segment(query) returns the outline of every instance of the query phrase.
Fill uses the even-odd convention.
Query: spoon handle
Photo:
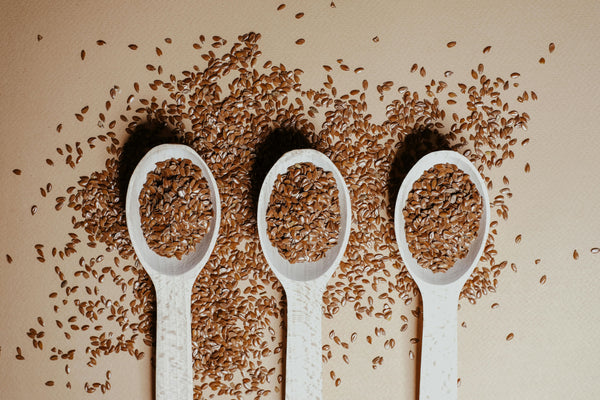
[[[169,277],[161,277],[158,282],[154,281],[157,300],[156,357],[155,383],[156,387],[156,400],[193,400],[192,361],[191,332],[191,287],[182,279],[173,279]]]
[[[285,400],[320,400],[322,396],[322,380],[321,321],[322,311],[321,307],[322,299],[322,292],[306,285],[294,285],[286,290],[287,304],[287,334],[285,374],[286,378],[285,385]]]
[[[434,400],[457,400],[457,311],[458,295],[447,290],[439,289],[431,291],[422,291],[423,301],[423,327],[421,351],[421,364],[419,398],[423,400],[427,399]]]

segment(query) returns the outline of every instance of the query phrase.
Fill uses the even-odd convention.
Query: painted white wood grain
[[[284,288],[287,300],[287,327],[285,381],[285,400],[318,400],[322,398],[321,315],[322,317],[322,296],[328,281],[337,267],[347,245],[351,227],[351,207],[348,189],[340,172],[330,159],[318,151],[309,149],[289,151],[281,157],[268,173],[262,185],[258,203],[257,222],[261,247],[267,261]],[[291,264],[279,254],[267,236],[266,213],[275,180],[279,174],[284,174],[290,166],[302,162],[310,162],[319,167],[333,173],[338,188],[341,219],[337,244],[326,253],[325,257],[315,262]]]
[[[490,219],[489,198],[486,185],[474,165],[465,157],[455,151],[437,151],[426,155],[413,166],[403,181],[399,191],[395,208],[395,232],[402,260],[418,286],[423,300],[423,328],[421,344],[421,362],[419,396],[420,400],[456,400],[457,393],[457,304],[460,291],[481,257],[488,235]],[[467,173],[482,197],[483,211],[477,236],[471,245],[466,257],[459,260],[446,272],[435,273],[418,265],[408,248],[405,231],[405,223],[402,212],[413,183],[428,169],[439,163],[450,163]]]
[[[220,198],[215,180],[210,170],[203,160],[192,148],[183,145],[165,144],[156,147],[149,151],[138,164],[130,179],[126,202],[126,217],[129,234],[138,259],[149,275],[155,288],[157,304],[156,360],[155,383],[157,400],[193,400],[193,368],[191,338],[191,294],[194,281],[212,253],[219,231],[221,215]],[[142,233],[138,198],[148,173],[156,168],[156,163],[171,158],[183,158],[188,159],[201,168],[204,177],[209,184],[213,215],[207,233],[194,252],[185,256],[180,260],[160,256],[150,249]]]

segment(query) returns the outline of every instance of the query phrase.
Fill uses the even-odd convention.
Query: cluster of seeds
[[[178,259],[194,250],[196,245],[202,240],[208,230],[213,213],[208,183],[202,174],[202,169],[187,159],[178,159],[173,158],[156,163],[156,168],[148,174],[139,196],[141,224],[143,234],[150,248],[158,254],[165,257],[174,257]]]
[[[267,231],[270,240],[281,255],[291,263],[314,262],[324,257],[327,251],[337,244],[340,221],[339,195],[336,182],[331,171],[326,171],[310,162],[296,164],[288,168],[286,174],[279,174],[275,181],[266,213]]]
[[[157,62],[168,53],[157,48],[139,70],[158,74],[147,86],[134,81],[129,88],[115,85],[107,90],[107,100],[95,119],[93,109],[85,105],[70,122],[57,122],[56,133],[71,129],[75,123],[109,130],[56,148],[56,153],[70,169],[77,169],[86,151],[105,151],[105,163],[92,173],[75,179],[72,186],[57,195],[55,209],[71,219],[73,231],[66,235],[66,243],[47,252],[41,243],[35,248],[39,262],[53,262],[57,280],[48,298],[57,322],[44,330],[58,329],[63,335],[34,336],[34,350],[49,352],[52,360],[74,363],[83,361],[91,368],[97,368],[97,359],[121,352],[141,360],[153,343],[154,295],[150,278],[136,260],[126,227],[124,201],[128,180],[139,159],[156,144],[179,142],[193,147],[208,164],[219,186],[223,213],[220,234],[211,257],[194,284],[192,296],[192,339],[195,379],[195,398],[259,398],[281,390],[283,342],[281,325],[285,320],[284,291],[269,269],[259,246],[254,202],[261,183],[254,180],[261,144],[268,142],[272,151],[287,149],[285,130],[304,137],[310,146],[326,154],[336,164],[349,188],[354,222],[345,254],[324,293],[324,317],[335,320],[341,309],[350,307],[358,319],[391,320],[397,300],[409,307],[419,291],[399,258],[390,210],[403,177],[418,158],[431,151],[449,148],[463,153],[477,166],[490,192],[497,218],[492,220],[482,260],[460,294],[471,303],[495,289],[506,262],[493,243],[503,220],[508,219],[509,179],[498,171],[513,158],[516,146],[530,141],[523,134],[531,117],[518,109],[521,103],[538,100],[533,92],[523,92],[516,72],[507,77],[485,75],[483,65],[444,73],[439,79],[427,78],[425,66],[414,66],[424,84],[421,90],[411,90],[390,80],[370,83],[378,90],[374,102],[367,79],[356,80],[365,68],[338,59],[323,67],[326,76],[322,85],[308,88],[302,80],[303,71],[266,59],[259,46],[261,34],[252,32],[240,36],[227,49],[227,40],[214,35],[212,43],[202,34],[189,50],[201,51],[199,64],[179,74],[167,74]],[[347,353],[354,340],[343,341],[334,335],[340,345],[323,353],[324,363],[333,357],[334,349]],[[90,391],[111,389],[103,380],[76,385]],[[370,110],[380,111],[385,110],[384,120],[375,122]],[[70,338],[77,335],[87,346],[74,348]],[[73,256],[86,244],[89,248],[77,263]],[[48,337],[64,337],[63,341],[43,346]],[[19,360],[27,358],[20,346],[15,357]],[[341,89],[336,88],[337,73],[343,75]],[[400,315],[405,333],[409,319]],[[418,319],[421,310],[417,307],[410,312]],[[384,358],[377,358],[372,365],[379,366]],[[368,336],[367,343],[375,345],[376,340]],[[418,338],[410,338],[411,345],[418,343]],[[133,43],[128,48],[141,52]],[[165,38],[167,47],[174,40]],[[104,252],[114,255],[105,259]]]
[[[464,258],[468,253],[471,242],[476,238],[482,214],[482,199],[476,187],[471,181],[468,175],[453,164],[437,164],[425,171],[418,180],[414,182],[403,210],[406,238],[409,250],[420,266],[431,270],[435,273],[440,272],[445,272],[453,266],[456,260]]]

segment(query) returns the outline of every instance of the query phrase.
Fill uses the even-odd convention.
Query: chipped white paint
[[[489,198],[486,185],[474,165],[465,157],[454,151],[438,151],[426,155],[414,165],[402,183],[395,207],[395,232],[401,256],[409,272],[419,287],[423,301],[423,329],[421,345],[421,364],[419,394],[419,399],[442,400],[453,400],[457,398],[457,304],[460,291],[481,257],[488,235],[490,217]],[[450,163],[467,173],[482,197],[483,211],[477,236],[471,245],[466,257],[457,261],[448,271],[435,273],[418,265],[408,248],[405,232],[405,222],[402,211],[414,182],[422,176],[425,171],[439,163]]]
[[[287,300],[287,330],[285,380],[285,400],[316,400],[322,398],[321,318],[322,314],[322,298],[327,282],[337,267],[347,245],[351,226],[351,205],[347,187],[339,171],[330,159],[316,150],[304,149],[287,152],[279,159],[270,170],[262,185],[258,205],[257,220],[260,242],[265,258],[284,288]],[[315,262],[310,262],[291,264],[279,254],[268,238],[266,222],[266,211],[277,175],[286,173],[289,167],[300,162],[310,162],[323,169],[333,173],[338,188],[341,219],[338,241],[334,247],[328,250],[326,256]]]
[[[182,145],[167,144],[158,146],[149,151],[139,163],[131,177],[128,188],[126,203],[126,215],[128,230],[136,255],[150,276],[155,287],[157,304],[156,353],[156,363],[155,384],[157,400],[193,400],[193,366],[191,340],[191,295],[193,283],[210,256],[218,235],[220,223],[220,199],[217,186],[211,171],[202,159],[192,148]],[[213,209],[213,216],[207,233],[194,252],[185,256],[180,260],[160,256],[150,249],[142,233],[139,209],[139,195],[146,180],[147,173],[155,169],[156,163],[171,158],[182,158],[189,159],[201,169],[210,189],[210,197]]]

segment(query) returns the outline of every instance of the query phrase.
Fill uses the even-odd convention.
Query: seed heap
[[[281,390],[283,342],[281,325],[285,322],[283,289],[268,268],[258,241],[254,201],[257,184],[252,179],[259,146],[282,128],[294,130],[305,136],[310,146],[326,154],[336,164],[348,186],[352,205],[353,226],[345,254],[324,293],[324,317],[335,320],[342,309],[351,309],[359,319],[374,323],[398,313],[398,299],[408,307],[419,291],[399,258],[389,209],[406,168],[425,151],[447,148],[462,152],[477,166],[489,189],[496,218],[492,221],[482,260],[460,294],[471,303],[494,290],[507,263],[493,241],[507,216],[510,193],[508,178],[500,180],[503,163],[509,163],[519,145],[529,142],[523,134],[531,117],[518,107],[538,96],[524,96],[518,72],[508,77],[485,75],[483,63],[473,69],[463,64],[433,80],[421,66],[422,90],[410,90],[401,83],[394,92],[394,81],[370,82],[377,90],[375,99],[368,93],[369,81],[356,77],[366,69],[337,58],[338,69],[323,65],[327,75],[322,85],[310,88],[302,79],[303,71],[269,60],[260,47],[260,34],[250,32],[227,44],[218,36],[211,45],[203,34],[188,49],[201,57],[194,66],[176,76],[157,67],[149,68],[157,74],[151,82],[108,87],[104,107],[95,117],[93,108],[81,107],[80,117],[53,121],[57,131],[69,133],[75,123],[83,133],[106,127],[106,132],[57,147],[55,158],[80,173],[80,161],[90,152],[107,160],[89,175],[76,178],[65,193],[57,193],[55,209],[73,222],[63,246],[34,248],[39,262],[53,263],[57,279],[49,297],[50,312],[56,313],[56,324],[46,324],[45,331],[59,330],[43,337],[35,333],[35,351],[48,352],[50,359],[97,368],[98,359],[121,352],[141,360],[153,343],[154,294],[151,281],[134,256],[126,226],[124,203],[128,177],[140,158],[154,145],[169,142],[184,143],[194,148],[208,164],[219,186],[223,212],[219,239],[211,257],[194,284],[192,296],[192,339],[196,398],[260,398]],[[103,380],[73,384],[73,390],[110,391],[110,382]],[[346,342],[334,335],[340,345],[323,352],[324,362],[347,350],[354,340]],[[148,74],[146,66],[170,56],[166,50],[161,56],[155,52],[140,64],[140,71]],[[375,122],[372,112],[386,111],[382,122]],[[341,73],[344,87],[355,87],[337,91],[336,82]],[[96,48],[109,51],[112,43],[87,49],[91,55]],[[403,335],[411,321],[401,314]],[[74,347],[71,337],[76,337],[88,345]],[[25,348],[15,356],[21,362],[29,353]],[[72,257],[87,244],[86,257]],[[65,338],[44,346],[49,337]],[[421,315],[418,307],[410,310],[415,319]],[[58,386],[63,377],[52,377]]]
[[[324,257],[327,251],[337,244],[340,221],[339,194],[333,173],[307,162],[296,164],[288,168],[287,173],[278,175],[271,193],[269,205],[266,212],[267,232],[270,240],[281,255],[291,263],[308,262],[314,262]]]
[[[150,248],[158,254],[165,257],[174,257],[178,259],[194,250],[196,245],[202,240],[208,230],[213,213],[208,183],[202,174],[202,169],[187,159],[178,159],[173,158],[156,163],[156,168],[147,174],[147,179],[142,188],[139,197],[141,224],[144,236]]]
[[[406,238],[410,252],[421,267],[429,269],[435,273],[440,272],[445,272],[453,266],[456,260],[464,258],[468,253],[471,242],[476,238],[482,214],[482,199],[476,187],[470,180],[468,175],[453,164],[436,164],[415,181],[409,194],[403,212],[405,223]]]

